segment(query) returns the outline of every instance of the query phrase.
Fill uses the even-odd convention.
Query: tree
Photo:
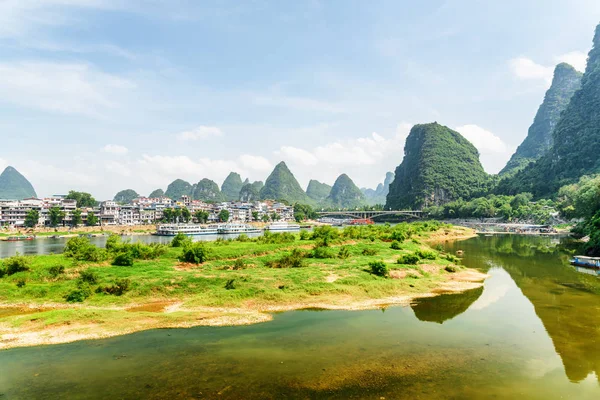
[[[34,209],[32,209],[28,211],[28,212],[25,219],[25,226],[31,228],[35,227],[38,223],[40,218],[39,211]]]
[[[274,221],[278,221],[280,218],[280,216],[275,212],[274,211],[271,215],[271,220]]]
[[[181,209],[181,216],[184,221],[184,222],[188,223],[190,221],[191,217],[191,213],[187,207],[185,207]]]
[[[87,218],[86,222],[87,226],[96,226],[98,223],[98,218],[94,213],[90,212],[89,212],[87,216]]]
[[[221,222],[226,222],[229,220],[230,214],[228,210],[224,209],[222,209],[219,213],[218,217]]]
[[[65,212],[61,210],[58,206],[55,206],[49,209],[49,218],[50,224],[52,227],[56,227],[64,220],[65,216]]]
[[[91,194],[84,192],[80,192],[71,190],[66,197],[66,199],[75,200],[78,208],[85,208],[97,206],[97,202]]]
[[[266,214],[265,213],[262,217],[262,221],[266,223],[267,222],[269,221],[269,216]]]
[[[175,211],[171,208],[165,208],[163,211],[163,220],[166,222],[172,222],[173,220],[173,211]]]
[[[207,211],[201,210],[199,210],[195,212],[194,215],[195,218],[198,223],[204,224],[208,222],[209,214]]]
[[[252,214],[252,220],[254,221],[258,221],[259,219],[259,212],[257,211],[253,211]]]
[[[182,215],[182,210],[181,208],[178,208],[174,209],[172,214],[174,222],[177,223],[179,223],[179,221]]]
[[[82,223],[82,219],[81,215],[82,213],[81,209],[77,208],[77,209],[73,211],[72,216],[71,222],[72,226],[77,226],[81,224]]]

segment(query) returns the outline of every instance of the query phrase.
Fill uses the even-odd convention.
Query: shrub
[[[134,259],[140,259],[145,260],[154,259],[158,258],[166,252],[167,246],[159,243],[145,244],[137,242],[133,244],[125,243],[121,248],[121,252],[129,252]]]
[[[312,239],[319,241],[320,245],[327,247],[335,240],[339,237],[339,230],[328,225],[324,225],[314,229],[311,236]]]
[[[303,230],[300,231],[299,236],[300,240],[307,240],[311,237],[310,236],[309,232],[303,229]]]
[[[18,254],[14,256],[6,259],[5,259],[3,263],[4,267],[4,274],[9,276],[20,272],[29,271],[30,267],[30,259],[24,256]]]
[[[334,258],[335,256],[333,250],[327,247],[320,246],[316,246],[313,250],[310,255],[311,258],[321,259]]]
[[[108,254],[105,249],[101,249],[91,244],[88,238],[84,237],[75,237],[68,240],[65,246],[64,253],[65,256],[81,261],[85,261],[98,262],[106,260],[108,258]]]
[[[417,264],[420,259],[420,257],[414,253],[408,253],[400,256],[397,261],[398,264],[404,264],[413,265]]]
[[[401,246],[399,241],[395,240],[391,243],[390,247],[391,249],[396,250],[401,250],[402,247]]]
[[[366,248],[362,250],[362,255],[367,256],[373,256],[377,254],[377,250],[372,248]]]
[[[350,257],[351,255],[349,248],[346,246],[344,246],[340,248],[338,252],[338,258],[342,259],[346,259]]]
[[[23,279],[19,279],[16,284],[17,287],[20,288],[24,287],[26,285],[26,281]]]
[[[448,265],[444,268],[445,270],[446,271],[451,273],[455,273],[457,270],[458,269],[454,266],[452,265]]]
[[[82,286],[78,288],[73,290],[65,295],[64,298],[66,301],[71,303],[76,302],[82,302],[86,300],[91,294],[91,291],[87,285],[82,285]]]
[[[265,231],[263,235],[257,238],[257,242],[261,243],[270,244],[275,244],[290,243],[296,240],[296,236],[288,232],[274,233],[269,231]]]
[[[419,249],[419,250],[416,251],[416,254],[422,259],[433,260],[437,259],[438,255],[438,253],[434,251],[424,250]]]
[[[177,248],[180,247],[185,247],[192,244],[192,240],[191,237],[187,236],[182,233],[178,233],[173,239],[171,242],[171,247]]]
[[[104,287],[99,287],[96,289],[96,293],[103,293],[111,295],[120,296],[126,292],[130,290],[130,279],[117,279],[113,285]]]
[[[460,258],[457,257],[451,254],[447,254],[446,256],[445,254],[445,259],[456,264],[459,264],[461,262]]]
[[[53,266],[48,269],[48,274],[55,278],[59,276],[57,275],[64,274],[65,270],[65,267],[63,266]]]
[[[272,268],[299,268],[304,266],[304,259],[305,255],[302,251],[298,249],[294,249],[291,254],[282,256],[279,260],[267,262],[266,265]]]
[[[251,241],[251,240],[247,234],[240,234],[236,239],[236,241],[241,242],[247,242]]]
[[[124,266],[126,267],[133,266],[134,262],[134,258],[131,252],[127,251],[117,254],[112,263],[113,266]]]
[[[226,283],[224,288],[227,290],[231,290],[235,289],[235,283],[234,285],[235,279],[229,279]]]
[[[108,238],[105,246],[106,250],[113,252],[115,252],[119,251],[119,250],[122,245],[122,241],[120,236],[116,234],[111,234]]]
[[[205,262],[207,258],[208,252],[204,244],[200,242],[197,242],[185,247],[182,255],[179,259],[183,262],[198,264],[201,264]]]
[[[0,268],[0,278],[2,278],[6,275],[6,271],[2,268]]]
[[[245,268],[246,266],[244,260],[240,258],[239,258],[234,261],[233,270],[240,270]]]
[[[371,270],[371,274],[382,277],[387,277],[389,274],[389,270],[386,264],[382,261],[376,261],[369,263],[369,265]]]
[[[81,282],[89,284],[96,284],[98,280],[98,276],[94,272],[85,270],[80,272],[80,278],[79,276],[80,282]]]

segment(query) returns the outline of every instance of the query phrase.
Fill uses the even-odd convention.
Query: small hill
[[[333,207],[346,208],[353,208],[365,205],[365,197],[362,192],[346,174],[341,174],[336,180],[327,199],[327,204]]]
[[[205,178],[200,181],[194,186],[193,195],[193,199],[197,200],[201,200],[207,202],[219,202],[224,201],[224,197],[216,183],[209,179]]]
[[[34,197],[38,197],[33,187],[29,181],[13,167],[7,166],[0,176],[0,199],[13,200],[19,200]]]
[[[181,179],[177,179],[170,184],[169,184],[165,193],[165,196],[174,200],[178,200],[184,195],[191,196],[193,188],[190,183]]]
[[[157,189],[150,193],[151,194],[147,197],[152,198],[158,198],[163,197],[165,196],[165,192],[161,189]]]
[[[394,181],[390,185],[385,208],[398,209],[419,209],[423,207],[438,205],[460,198],[467,199],[477,195],[481,195],[487,188],[489,177],[485,172],[479,160],[479,154],[476,148],[459,133],[435,122],[429,124],[415,125],[411,130],[406,140],[403,162],[396,168]]]
[[[530,163],[536,161],[550,150],[554,143],[553,136],[553,131],[559,121],[561,114],[567,107],[573,95],[580,87],[581,83],[582,73],[578,72],[570,64],[562,63],[557,65],[554,72],[554,77],[551,86],[546,93],[543,101],[538,110],[533,123],[529,128],[527,136],[518,148],[500,174],[505,176],[513,174],[524,168]]]
[[[299,184],[294,176],[284,162],[279,162],[267,179],[264,186],[260,192],[260,198],[264,200],[268,199],[275,200],[285,200],[290,203],[309,203],[310,200]]]
[[[321,202],[325,200],[329,195],[331,191],[332,187],[329,185],[320,182],[316,180],[310,180],[306,192],[307,196],[313,200],[317,202]]]
[[[253,184],[248,183],[244,185],[240,191],[239,195],[239,199],[244,202],[251,202],[260,200],[260,192],[264,185],[262,181],[256,181],[252,183]]]
[[[576,182],[581,176],[600,173],[600,112],[600,58],[600,25],[597,25],[592,49],[589,53],[586,70],[581,80],[581,89],[575,92],[553,131],[553,147],[536,162],[528,166],[509,179],[502,180],[497,187],[496,192],[510,194],[524,192],[531,192],[537,198],[555,195],[561,186]]]
[[[231,172],[224,181],[221,187],[221,191],[224,197],[228,201],[234,201],[239,199],[239,195],[240,191],[244,184],[241,179],[241,176],[237,173]]]
[[[120,191],[114,196],[114,201],[119,203],[126,204],[131,203],[133,199],[140,197],[138,193],[134,190],[132,189],[128,189]]]

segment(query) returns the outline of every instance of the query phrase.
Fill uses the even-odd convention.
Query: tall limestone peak
[[[12,166],[7,166],[0,176],[0,199],[13,200],[19,200],[32,197],[38,197],[33,187],[29,181]]]
[[[260,200],[260,192],[264,185],[262,181],[256,181],[252,183],[245,183],[241,189],[238,197],[241,201],[246,202],[251,202]]]
[[[553,147],[536,162],[530,165],[509,179],[504,179],[498,184],[497,192],[509,194],[521,192],[532,192],[536,198],[555,195],[561,186],[577,181],[581,176],[600,172],[600,159],[598,155],[600,151],[600,107],[600,24],[596,29],[593,48],[589,52],[586,70],[581,80],[581,88],[575,92],[566,108],[563,112],[553,132]]]
[[[220,202],[224,200],[224,197],[215,181],[205,178],[200,181],[194,186],[193,195],[193,200],[200,200],[208,202]]]
[[[358,207],[365,204],[365,197],[362,191],[357,187],[349,176],[345,174],[341,174],[336,180],[327,199],[327,202],[334,207],[349,208]]]
[[[368,205],[386,204],[386,197],[389,192],[389,186],[393,181],[395,176],[393,172],[387,172],[383,183],[379,183],[375,189],[362,188],[361,190],[364,194]]]
[[[500,175],[512,175],[525,167],[530,163],[535,161],[548,152],[554,143],[553,136],[553,132],[560,118],[561,114],[567,107],[573,95],[580,87],[581,83],[582,73],[577,71],[570,65],[566,63],[561,63],[556,66],[552,83],[545,95],[544,101],[540,106],[534,119],[533,124],[529,128],[527,136],[518,148],[502,171],[500,171]]]
[[[150,193],[149,198],[158,198],[163,197],[165,196],[165,192],[161,189],[155,189],[154,191]]]
[[[403,162],[396,168],[394,181],[390,185],[385,208],[397,209],[418,208],[437,205],[460,198],[467,198],[480,193],[486,189],[489,177],[485,172],[479,160],[479,154],[476,148],[459,133],[435,122],[430,124],[415,125],[411,130],[406,140]]]
[[[329,185],[318,181],[313,179],[309,181],[307,188],[306,193],[310,198],[318,202],[324,201],[329,195],[331,191],[332,187]]]
[[[177,179],[169,184],[165,193],[165,196],[174,200],[179,200],[183,195],[190,196],[192,195],[193,187],[190,183],[181,179]]]
[[[285,200],[291,203],[297,203],[295,202],[305,203],[309,202],[309,198],[303,190],[292,173],[283,161],[276,165],[276,166],[265,182],[264,186],[260,192],[260,199]]]
[[[239,200],[239,195],[240,191],[244,184],[242,181],[240,174],[235,172],[231,172],[224,181],[221,187],[221,191],[224,197],[228,201],[232,201]]]

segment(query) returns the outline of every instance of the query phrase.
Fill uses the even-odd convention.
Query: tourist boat
[[[182,234],[190,236],[201,235],[216,235],[218,232],[218,226],[214,225],[207,225],[209,226],[194,224],[164,224],[162,225],[157,225],[157,230],[155,234],[159,236],[174,236],[181,233]]]
[[[239,224],[231,223],[229,224],[224,224],[218,225],[217,229],[219,234],[233,234],[260,233],[261,231],[260,229],[248,224]]]
[[[600,268],[600,257],[575,256],[574,257],[570,262],[572,265],[580,267],[595,268]]]
[[[300,230],[300,226],[297,224],[290,223],[286,222],[273,222],[265,228],[266,230],[273,231],[293,231]]]
[[[5,240],[10,241],[23,241],[32,240],[36,237],[29,235],[30,236],[21,235],[19,236],[10,236]]]
[[[374,223],[374,221],[368,218],[364,219],[355,219],[351,220],[349,224],[352,225],[373,225]]]

